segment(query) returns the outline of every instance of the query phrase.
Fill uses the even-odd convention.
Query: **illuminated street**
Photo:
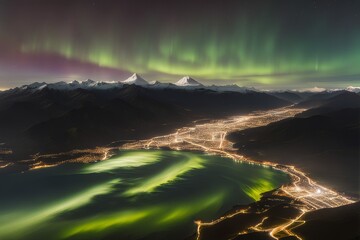
[[[0,240],[86,240],[90,239],[127,240],[360,240],[360,26],[360,1],[316,0],[286,1],[273,0],[191,1],[145,0],[73,0],[69,1],[21,0],[0,0],[0,212]]]
[[[292,184],[286,185],[277,190],[272,194],[275,196],[287,196],[294,200],[293,206],[300,211],[296,218],[287,219],[286,223],[284,223],[268,228],[262,228],[262,223],[268,221],[266,217],[262,219],[256,224],[245,231],[239,232],[239,235],[254,232],[268,232],[274,239],[278,239],[278,236],[294,236],[300,239],[302,238],[292,233],[291,229],[305,222],[300,219],[306,212],[323,208],[331,208],[353,203],[354,201],[331,190],[318,184],[298,169],[293,166],[280,165],[270,162],[259,162],[245,157],[241,155],[232,147],[233,143],[229,142],[226,138],[227,133],[244,129],[267,125],[267,124],[291,117],[305,110],[306,109],[283,108],[266,111],[259,111],[251,114],[229,117],[228,119],[195,121],[193,126],[177,129],[174,133],[145,140],[133,141],[122,145],[113,143],[111,147],[100,147],[93,149],[75,150],[58,154],[39,155],[35,155],[32,160],[27,160],[30,164],[30,169],[36,169],[55,166],[65,163],[87,163],[101,160],[102,162],[113,156],[114,152],[120,149],[157,149],[161,148],[175,150],[182,150],[199,151],[231,158],[235,161],[272,167],[280,170],[289,174],[292,180]],[[247,214],[247,209],[239,209],[238,211],[221,217],[210,222],[194,221],[198,226],[197,235],[197,239],[201,239],[201,233],[203,227],[211,226],[240,214]],[[3,162],[1,167],[6,167],[11,164]],[[49,158],[53,161],[49,163]],[[297,204],[300,200],[301,204]]]
[[[280,233],[281,236],[292,235],[300,239],[302,238],[292,233],[291,229],[294,225],[303,223],[300,219],[306,212],[318,209],[336,207],[352,203],[353,201],[323,186],[319,185],[293,166],[278,165],[270,162],[257,162],[238,154],[230,142],[225,139],[227,133],[244,129],[261,126],[293,116],[303,111],[304,109],[281,108],[281,109],[259,112],[243,116],[237,116],[222,120],[216,120],[199,124],[195,123],[193,127],[186,127],[178,129],[175,133],[163,136],[155,137],[148,140],[144,140],[126,144],[120,148],[125,149],[137,149],[168,148],[176,150],[185,150],[204,151],[210,154],[217,154],[231,158],[237,161],[274,167],[287,173],[292,177],[292,184],[282,187],[273,194],[289,196],[295,200],[300,200],[303,205],[293,204],[299,209],[301,214],[294,219],[290,219],[284,224],[279,225],[275,227],[262,229],[261,226],[264,219],[260,222],[239,235],[255,231],[267,231],[275,240]],[[197,239],[201,239],[201,227],[206,226],[213,225],[237,215],[246,213],[246,208],[234,213],[222,217],[211,222],[204,222],[198,221],[194,222],[198,225],[197,235]]]

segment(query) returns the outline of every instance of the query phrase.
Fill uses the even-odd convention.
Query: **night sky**
[[[0,0],[0,89],[12,87],[36,81],[46,82],[79,80],[90,78],[96,80],[123,80],[135,72],[141,75],[146,79],[173,82],[185,75],[189,75],[205,84],[227,84],[236,83],[242,86],[253,86],[263,88],[284,88],[323,87],[334,88],[360,85],[360,1],[340,0],[309,1],[305,0],[267,1],[241,1],[202,1],[198,0],[186,1],[168,1],[148,0],[144,1],[70,0]]]

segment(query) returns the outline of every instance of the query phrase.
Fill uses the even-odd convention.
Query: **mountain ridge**
[[[195,87],[203,86],[203,85],[194,79],[189,76],[186,76],[182,78],[175,83],[175,85],[180,86],[197,86]]]
[[[317,88],[316,92],[312,89],[298,90],[262,90],[251,87],[241,87],[236,84],[222,85],[205,85],[194,79],[188,76],[183,77],[174,83],[168,82],[153,81],[149,82],[136,73],[124,80],[116,81],[96,81],[91,79],[87,79],[83,81],[79,81],[75,80],[68,82],[63,81],[51,83],[41,82],[35,82],[6,90],[0,91],[0,95],[8,92],[29,90],[30,91],[40,91],[46,88],[60,90],[74,90],[79,88],[84,89],[89,89],[106,90],[116,88],[121,88],[125,85],[136,85],[149,88],[180,88],[190,90],[201,88],[217,91],[251,92],[249,91],[261,92],[265,92],[294,103],[299,103],[310,95],[325,94],[335,93],[343,91],[358,93],[360,92],[360,87],[356,87],[350,86],[343,89],[331,89],[327,90],[322,88]]]
[[[56,152],[88,147],[103,146],[117,140],[149,138],[156,134],[169,133],[180,127],[190,123],[194,120],[208,118],[214,119],[231,115],[248,113],[252,111],[263,110],[287,106],[291,103],[265,93],[251,91],[247,92],[217,91],[201,88],[156,88],[140,86],[135,84],[125,84],[119,88],[100,89],[94,88],[79,88],[64,91],[46,87],[35,91],[31,89],[17,89],[0,94],[0,143],[6,143],[9,148],[13,149],[14,153],[25,157],[30,154],[34,154],[38,152]],[[97,83],[93,81],[86,81],[86,84],[93,86]],[[37,87],[43,85],[38,83]]]

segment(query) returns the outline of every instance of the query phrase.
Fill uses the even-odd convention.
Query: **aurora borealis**
[[[0,180],[8,183],[1,185],[2,198],[0,200],[0,239],[39,239],[46,235],[48,239],[84,239],[93,238],[140,239],[144,237],[148,239],[182,239],[195,231],[194,219],[209,220],[219,216],[236,204],[247,204],[259,199],[261,193],[271,190],[289,181],[288,176],[284,173],[265,167],[235,162],[231,159],[191,152],[152,150],[129,150],[120,152],[108,160],[89,164],[72,164],[0,176]]]
[[[235,83],[246,86],[257,86],[266,88],[311,87],[341,87],[360,85],[360,7],[359,1],[314,0],[296,1],[273,0],[269,1],[141,1],[78,0],[70,1],[45,1],[37,0],[25,1],[13,0],[0,2],[0,49],[2,53],[0,57],[0,88],[7,88],[35,81],[53,81],[92,78],[99,80],[122,80],[135,71],[147,79],[173,82],[183,75],[191,75],[206,84],[218,83],[223,84]]]

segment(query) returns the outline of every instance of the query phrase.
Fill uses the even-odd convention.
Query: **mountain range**
[[[266,93],[248,90],[244,91],[219,91],[195,85],[194,79],[184,78],[178,84],[183,86],[167,85],[160,83],[141,85],[145,82],[137,74],[132,77],[120,83],[105,83],[89,80],[82,82],[75,81],[68,83],[61,82],[52,84],[36,83],[8,90],[0,94],[0,142],[4,148],[11,149],[13,154],[7,157],[14,159],[23,159],[34,153],[53,153],[81,148],[87,148],[106,145],[114,141],[141,139],[172,132],[178,127],[189,124],[194,120],[207,118],[212,119],[237,114],[243,114],[258,110],[264,110],[286,106],[292,103]]]
[[[121,81],[96,81],[91,79],[87,79],[83,81],[79,81],[75,80],[70,82],[64,82],[64,81],[52,83],[41,82],[37,82],[8,90],[4,91],[0,91],[0,94],[5,93],[10,91],[27,90],[39,91],[45,88],[59,90],[89,89],[104,90],[116,88],[121,88],[128,85],[135,85],[147,88],[180,88],[189,90],[201,88],[216,91],[225,91],[246,92],[250,91],[265,92],[287,100],[298,102],[310,95],[320,93],[324,93],[344,91],[359,93],[360,91],[360,87],[356,87],[350,86],[344,89],[334,89],[314,88],[310,88],[303,90],[274,90],[268,91],[261,90],[251,87],[241,87],[235,84],[227,85],[205,85],[194,79],[189,76],[185,76],[174,83],[171,83],[155,81],[148,82],[138,74],[135,73],[126,79]]]
[[[188,89],[203,88],[212,90],[223,91],[237,91],[241,92],[250,91],[255,91],[255,88],[250,88],[240,87],[236,85],[230,85],[218,86],[214,85],[210,86],[206,86],[202,84],[194,79],[188,76],[183,77],[178,81],[174,83],[164,83],[157,81],[148,82],[138,74],[134,73],[133,75],[126,79],[122,81],[96,81],[89,79],[83,81],[79,81],[75,80],[70,82],[65,82],[63,81],[54,83],[36,82],[28,85],[24,85],[20,87],[12,89],[12,91],[21,90],[30,90],[37,91],[41,90],[45,88],[59,90],[89,89],[104,90],[116,88],[121,88],[128,85],[135,85],[144,87],[149,88],[179,88]]]
[[[190,124],[195,120],[202,119],[213,119],[260,110],[265,110],[287,106],[307,108],[313,108],[303,113],[313,115],[312,111],[339,110],[341,106],[350,104],[357,107],[355,99],[360,97],[358,93],[343,90],[329,91],[260,91],[253,88],[246,88],[235,85],[221,86],[205,86],[197,81],[190,77],[184,77],[174,84],[168,83],[153,82],[149,83],[137,74],[133,75],[124,81],[102,82],[92,80],[51,83],[34,83],[0,92],[0,149],[11,149],[12,155],[2,156],[0,150],[0,160],[5,158],[14,159],[26,159],[30,155],[38,153],[53,153],[75,149],[103,146],[114,141],[141,139],[172,132],[177,128]],[[334,97],[338,104],[338,108],[327,106],[327,102]]]
[[[246,88],[235,85],[221,86],[206,86],[190,77],[185,77],[174,83],[148,82],[135,73],[125,81],[101,82],[92,80],[51,83],[35,83],[0,92],[0,161],[16,162],[22,171],[34,154],[58,153],[75,149],[93,148],[97,146],[105,146],[115,142],[144,139],[173,132],[180,127],[193,124],[193,120],[210,120],[234,115],[245,114],[255,111],[273,109],[287,106],[308,109],[294,117],[272,123],[266,126],[229,133],[227,137],[241,153],[254,159],[294,165],[322,184],[356,197],[359,196],[359,180],[358,176],[360,140],[360,96],[357,87],[333,90],[311,89],[304,91],[291,90],[279,91],[260,91],[253,88]],[[304,217],[306,224],[300,225],[292,231],[310,239],[317,239],[319,234],[327,239],[356,239],[359,234],[357,230],[359,203],[332,209],[324,209],[308,213]],[[271,239],[267,234],[259,233],[236,237],[236,239]],[[335,235],[327,231],[329,227],[339,230]],[[280,212],[275,213],[278,218]]]

